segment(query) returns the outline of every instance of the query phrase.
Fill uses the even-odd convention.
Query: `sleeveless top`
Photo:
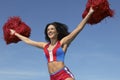
[[[50,62],[55,61],[59,61],[64,62],[64,58],[65,54],[61,46],[60,41],[58,41],[53,49],[54,50],[49,51],[48,48],[50,44],[49,42],[44,48],[44,52],[46,56],[47,61]]]

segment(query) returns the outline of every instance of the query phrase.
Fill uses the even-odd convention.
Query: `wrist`
[[[88,12],[88,15],[92,15],[94,13],[92,12]]]
[[[16,32],[14,32],[13,35],[16,35]]]

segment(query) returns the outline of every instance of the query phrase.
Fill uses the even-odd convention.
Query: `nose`
[[[50,33],[52,31],[50,29],[46,32]]]

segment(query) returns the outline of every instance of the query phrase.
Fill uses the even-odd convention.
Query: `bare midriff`
[[[53,62],[49,62],[48,65],[48,70],[50,74],[52,74],[58,71],[64,67],[65,66],[63,62],[57,61],[51,61]]]

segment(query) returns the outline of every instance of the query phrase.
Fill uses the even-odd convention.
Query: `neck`
[[[52,41],[51,39],[51,45],[55,45],[58,40],[57,39],[53,39]]]

